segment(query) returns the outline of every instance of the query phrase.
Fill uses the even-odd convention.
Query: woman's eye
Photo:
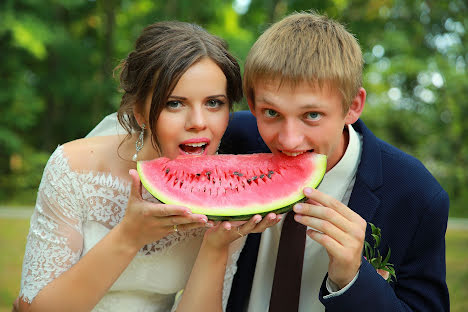
[[[210,108],[217,108],[223,104],[225,103],[217,99],[211,99],[209,100],[208,101],[206,105]]]
[[[264,114],[265,116],[270,118],[275,117],[279,114],[275,111],[271,109],[265,109]]]
[[[317,121],[321,119],[322,118],[322,114],[315,112],[311,112],[306,114],[306,119],[314,121]]]
[[[171,109],[176,109],[178,108],[183,104],[179,101],[168,101],[166,104],[167,107]]]

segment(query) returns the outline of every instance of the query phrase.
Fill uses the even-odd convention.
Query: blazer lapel
[[[362,150],[360,163],[358,167],[355,183],[348,206],[354,211],[367,221],[371,221],[380,203],[380,198],[375,195],[375,191],[383,184],[382,166],[381,151],[378,140],[362,121],[360,119],[353,125],[354,129],[362,135]]]

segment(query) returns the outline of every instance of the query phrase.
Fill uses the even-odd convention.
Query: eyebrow
[[[222,97],[227,99],[227,96],[223,94],[219,94],[215,95],[212,95],[205,97],[209,99],[212,98],[217,98]],[[175,95],[170,95],[168,98],[176,99],[181,100],[185,100],[188,98],[184,97]]]
[[[321,108],[325,107],[319,103],[308,103],[310,104],[305,104],[299,107],[299,108],[304,109],[314,109]],[[264,103],[265,103],[270,106],[275,107],[273,108],[278,108],[278,106],[273,102],[272,102],[265,98],[261,98],[257,100]]]

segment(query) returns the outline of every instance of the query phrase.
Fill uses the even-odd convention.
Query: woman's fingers
[[[159,216],[158,221],[163,225],[171,226],[176,225],[194,223],[202,223],[204,224],[208,222],[208,218],[204,215],[194,214],[190,214],[188,215],[182,215],[184,216],[177,215],[173,215],[164,217],[160,217]]]
[[[199,228],[203,228],[206,227],[206,223],[201,223],[201,222],[199,223],[190,223],[180,224],[176,225],[177,231],[184,232]],[[176,232],[174,226],[174,225],[169,227],[169,230],[173,232]]]
[[[140,179],[138,173],[135,169],[130,169],[129,172],[132,181],[130,194],[130,198],[132,198],[132,197],[136,199],[142,200],[142,187]]]

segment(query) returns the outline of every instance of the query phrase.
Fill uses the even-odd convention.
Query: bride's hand
[[[122,221],[119,225],[121,231],[123,231],[123,236],[135,247],[140,248],[147,244],[158,240],[168,235],[177,231],[187,231],[194,228],[204,227],[208,220],[206,215],[192,214],[188,208],[174,205],[169,205],[149,202],[142,198],[142,186],[137,171],[132,168],[129,172],[132,179],[131,191],[125,215]]]
[[[204,238],[205,242],[216,248],[224,248],[234,241],[251,233],[259,233],[276,224],[281,220],[282,216],[270,213],[263,218],[259,215],[255,215],[248,221],[231,221],[215,222],[212,227],[207,230]]]

